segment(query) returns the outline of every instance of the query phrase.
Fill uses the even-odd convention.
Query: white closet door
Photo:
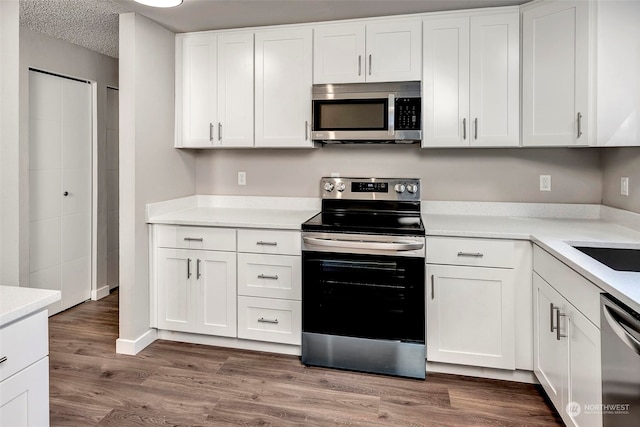
[[[30,287],[62,290],[62,300],[50,308],[50,315],[89,299],[91,284],[91,215],[92,116],[91,86],[87,83],[31,71],[29,80],[30,140]]]

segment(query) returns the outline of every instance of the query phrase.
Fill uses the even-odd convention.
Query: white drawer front
[[[238,338],[297,345],[301,345],[301,302],[297,301],[239,296],[238,301]]]
[[[506,240],[494,240],[470,238],[469,239],[453,238],[427,237],[427,252],[426,257],[427,263],[436,264],[510,268],[514,268],[514,242]]]
[[[225,251],[236,251],[236,231],[232,229],[208,227],[170,226],[159,225],[157,232],[157,247],[188,249],[218,250]]]
[[[238,295],[301,300],[301,256],[250,254],[238,253]]]
[[[0,364],[0,382],[44,357],[48,356],[48,324],[47,311],[45,310],[29,316],[0,329],[0,359],[6,357],[5,361]]]
[[[238,231],[238,252],[245,252],[270,254],[289,255],[301,255],[301,236],[299,231],[289,230],[252,230],[244,229]]]

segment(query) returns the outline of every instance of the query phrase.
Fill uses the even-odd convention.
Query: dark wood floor
[[[307,367],[296,357],[163,341],[157,341],[135,357],[115,354],[115,341],[118,335],[118,292],[102,300],[85,303],[50,318],[50,402],[52,426],[136,426],[140,425],[201,426],[245,425],[250,426],[327,426],[344,425],[367,426],[562,426],[559,418],[546,402],[537,386],[525,384],[430,373],[425,381]]]

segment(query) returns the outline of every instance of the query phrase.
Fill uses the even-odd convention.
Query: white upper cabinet
[[[218,63],[217,72],[218,82],[217,86],[218,114],[217,145],[224,147],[253,147],[253,103],[254,99],[253,84],[254,61],[253,44],[253,33],[225,35],[218,36]]]
[[[183,38],[177,39],[176,48],[177,53],[176,70],[176,146],[199,148],[212,147],[214,143],[213,129],[217,119],[217,91],[216,84],[217,56],[217,37],[210,35],[190,35]]]
[[[255,38],[255,147],[312,147],[310,136],[311,112],[312,61],[312,29],[308,27],[273,31],[256,32]]]
[[[518,11],[510,12],[499,14],[466,15],[460,14],[448,16],[444,15],[426,19],[423,24],[424,67],[423,71],[423,94],[424,128],[423,147],[519,146],[519,18]]]
[[[192,148],[239,147],[253,146],[253,33],[242,34],[204,35],[186,35],[177,39],[176,107],[176,147]]]
[[[522,17],[523,33],[523,121],[522,138],[524,146],[572,146],[589,144],[588,129],[591,118],[588,110],[589,76],[589,59],[588,21],[590,2],[580,1],[549,1],[524,10]]]
[[[417,20],[394,20],[386,22],[355,23],[321,26],[316,27],[314,31],[314,83],[378,82],[420,80],[422,59],[421,50],[421,22]]]

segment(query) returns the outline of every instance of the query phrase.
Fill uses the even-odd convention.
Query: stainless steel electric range
[[[320,184],[322,196],[322,212],[302,225],[303,289],[302,360],[303,364],[420,378],[425,378],[425,235],[420,213],[420,179],[340,178],[322,178]]]

